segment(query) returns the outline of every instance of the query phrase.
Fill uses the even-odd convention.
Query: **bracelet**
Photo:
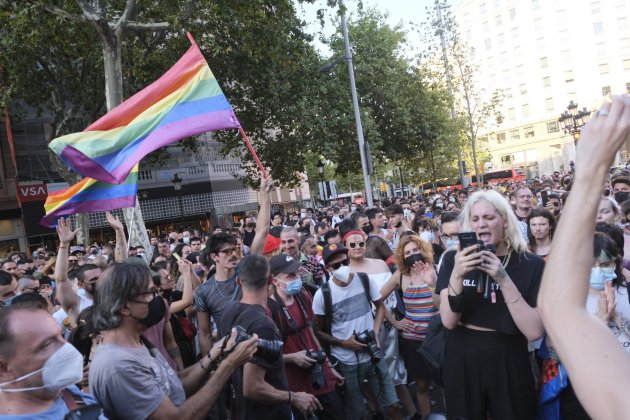
[[[289,396],[288,400],[288,404],[291,405],[292,399],[291,391],[288,391],[288,396]]]
[[[506,301],[507,304],[510,304],[518,302],[521,298],[522,296],[520,293],[517,298],[511,301]]]

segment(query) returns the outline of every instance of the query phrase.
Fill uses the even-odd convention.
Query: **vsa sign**
[[[17,191],[18,198],[21,203],[27,202],[40,201],[45,201],[47,197],[48,193],[47,184],[37,184],[33,185],[29,184],[18,184]]]

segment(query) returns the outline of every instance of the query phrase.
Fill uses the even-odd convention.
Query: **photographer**
[[[362,393],[362,384],[366,380],[377,399],[378,405],[389,419],[400,419],[400,409],[392,379],[383,359],[383,354],[378,347],[373,329],[372,302],[379,307],[381,295],[376,282],[368,277],[350,272],[349,259],[343,247],[332,245],[325,250],[326,258],[326,268],[332,275],[328,283],[317,291],[313,300],[313,311],[316,317],[318,336],[321,341],[331,346],[331,354],[339,361],[338,368],[345,380],[346,418],[351,419],[366,418],[367,412]],[[362,232],[353,231],[347,234],[362,238]],[[351,248],[355,248],[356,244],[352,243]],[[324,296],[325,291],[328,297]]]
[[[123,263],[114,265],[106,270],[99,280],[93,314],[94,329],[101,331],[102,343],[98,348],[90,366],[89,377],[90,392],[102,406],[108,418],[130,419],[135,418],[161,419],[166,418],[189,419],[202,419],[207,415],[224,385],[235,368],[250,360],[256,349],[257,337],[240,344],[235,341],[236,332],[218,342],[199,362],[180,372],[176,373],[152,344],[141,336],[145,331],[163,318],[166,310],[164,301],[158,294],[148,267],[138,264]]]
[[[315,318],[312,309],[312,300],[309,293],[302,288],[302,281],[298,273],[301,265],[299,261],[285,254],[274,256],[270,261],[271,272],[276,290],[272,298],[268,299],[268,306],[272,314],[273,319],[282,335],[283,347],[283,357],[290,391],[302,391],[316,396],[324,409],[315,413],[318,419],[344,419],[345,407],[341,398],[336,389],[337,383],[343,384],[343,378],[332,367],[314,334],[311,321]],[[299,420],[303,418],[297,410],[293,410],[294,418]]]
[[[236,396],[237,419],[276,420],[292,420],[291,408],[295,408],[305,417],[322,408],[320,403],[313,395],[303,392],[293,392],[289,390],[285,373],[281,347],[282,343],[280,334],[274,323],[265,310],[268,296],[269,266],[265,258],[257,255],[248,255],[239,264],[239,275],[236,281],[242,289],[242,298],[240,302],[236,301],[229,302],[225,307],[219,323],[219,331],[228,331],[234,326],[239,326],[245,335],[257,334],[260,339],[257,353],[251,362],[238,369],[232,378]]]

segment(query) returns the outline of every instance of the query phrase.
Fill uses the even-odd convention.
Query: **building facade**
[[[492,168],[525,167],[530,176],[549,174],[555,170],[568,169],[568,163],[575,158],[575,147],[572,135],[566,135],[558,125],[558,118],[572,100],[582,109],[595,110],[612,94],[630,92],[630,0],[463,0],[454,10],[461,37],[472,48],[481,68],[476,77],[476,86],[488,100],[497,89],[502,92],[501,114],[504,118],[500,125],[489,127],[479,137],[481,147],[486,147],[492,156]],[[618,159],[625,162],[629,157],[630,144],[625,144]]]
[[[186,152],[176,145],[169,147],[168,159],[154,165],[146,163],[140,165],[138,188],[138,198],[146,227],[154,234],[161,235],[174,229],[190,227],[205,231],[216,225],[226,227],[233,226],[244,216],[257,213],[259,206],[258,192],[245,185],[237,178],[244,174],[241,160],[237,157],[223,156],[220,151],[221,147],[209,133],[200,137],[196,153]],[[48,193],[69,187],[52,168],[46,140],[50,137],[50,127],[45,116],[39,117],[32,114],[12,123],[7,116],[0,133],[0,144],[2,156],[0,171],[0,256],[11,250],[25,251],[42,245],[55,246],[56,232],[40,225],[39,221],[44,214],[44,204]],[[311,199],[307,180],[305,175],[300,187],[292,190],[278,189],[272,193],[273,206],[282,211],[296,210]],[[106,224],[104,213],[97,212],[89,214],[90,230],[90,241],[104,242],[113,238],[113,233]],[[180,183],[173,182],[176,175]]]

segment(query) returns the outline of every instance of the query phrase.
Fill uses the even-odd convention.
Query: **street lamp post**
[[[565,134],[573,136],[575,146],[579,140],[582,127],[590,120],[591,112],[584,107],[581,111],[578,108],[578,104],[571,100],[565,111],[561,115],[558,121]]]
[[[177,191],[178,195],[178,199],[180,212],[180,223],[183,218],[184,214],[183,215],[182,193],[182,180],[176,172],[171,180],[173,184],[175,191]],[[172,221],[173,225],[175,224]]]
[[[344,41],[345,51],[345,56],[341,58],[337,59],[320,69],[322,73],[329,73],[334,66],[344,60],[347,61],[350,85],[354,111],[361,162],[366,200],[368,207],[373,207],[373,200],[371,188],[371,184],[368,169],[368,161],[365,144],[356,87],[354,73],[352,58],[352,53],[350,47],[345,12],[341,14],[341,24]],[[339,0],[339,5],[342,10],[344,9],[343,0]]]
[[[324,204],[326,203],[327,195],[326,186],[324,182],[324,172],[325,166],[324,162],[320,158],[317,163],[318,172],[320,177],[320,195]]]
[[[400,184],[401,192],[401,196],[404,197],[405,197],[404,183],[402,169],[402,161],[398,159],[397,164],[399,171]]]

